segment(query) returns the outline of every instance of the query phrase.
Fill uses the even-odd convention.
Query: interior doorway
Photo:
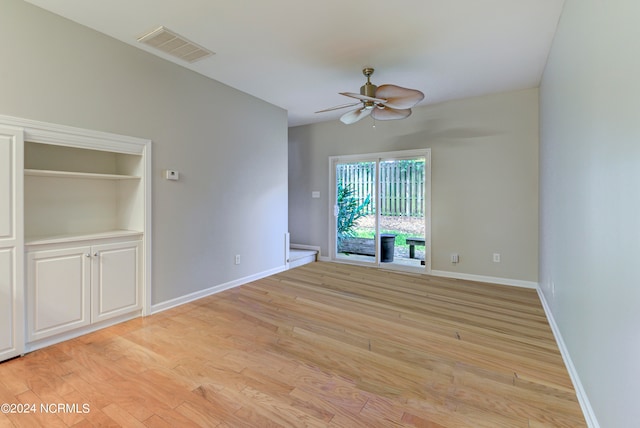
[[[330,157],[332,201],[332,225],[330,229],[331,257],[335,261],[379,266],[387,268],[421,272],[430,272],[430,230],[429,226],[430,198],[430,149],[409,151]]]

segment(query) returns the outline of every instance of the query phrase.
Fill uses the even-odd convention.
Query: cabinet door
[[[21,129],[0,126],[0,361],[22,354],[24,350],[24,295],[23,272],[23,174],[23,134]]]
[[[34,341],[58,334],[90,324],[90,312],[91,248],[87,246],[54,250],[45,250],[28,252],[27,260],[28,341]]]
[[[141,241],[135,241],[93,246],[92,285],[93,304],[92,309],[92,322],[96,322],[132,312],[141,309]]]

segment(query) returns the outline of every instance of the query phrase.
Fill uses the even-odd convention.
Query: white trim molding
[[[291,243],[290,246],[291,249],[309,250],[313,251],[317,251],[318,255],[319,258],[320,256],[321,248],[318,246]]]
[[[24,140],[27,141],[80,148],[109,151],[132,154],[142,154],[145,148],[149,146],[150,140],[100,131],[86,129],[27,119],[9,116],[0,115],[0,122],[5,124],[22,128],[24,131]]]
[[[189,303],[208,296],[233,288],[273,275],[287,270],[286,265],[284,265],[279,267],[235,280],[226,283],[220,284],[195,292],[166,301],[154,304],[151,307],[150,315],[158,313],[184,304]]]
[[[538,289],[538,284],[537,282],[497,277],[486,276],[453,272],[436,270],[432,270],[430,275],[435,276],[458,279],[503,285],[513,286],[534,289]]]
[[[453,272],[437,270],[432,270],[429,272],[417,272],[427,276],[433,276],[464,280],[502,285],[512,286],[533,289],[538,289],[538,282],[520,280],[507,278],[486,276]],[[333,260],[327,256],[318,256],[318,261],[351,264],[381,269],[386,269],[389,267],[372,264],[366,265],[362,263],[352,263],[342,260]],[[397,272],[417,273],[414,271],[409,272],[401,270],[393,270]]]
[[[601,428],[596,417],[587,395],[581,382],[579,376],[570,356],[568,349],[563,339],[559,329],[556,323],[549,305],[540,287],[537,287],[537,291],[548,321],[555,338],[561,354],[575,389],[578,401],[580,405],[589,428]]]

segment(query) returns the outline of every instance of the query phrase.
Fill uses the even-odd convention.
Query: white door
[[[6,127],[0,127],[0,361],[17,356],[24,352],[24,318],[23,243],[23,134],[21,129]]]
[[[92,246],[92,289],[93,301],[91,318],[94,323],[138,310],[142,307],[141,298],[141,241],[118,243]]]
[[[90,324],[90,312],[91,248],[87,246],[54,250],[31,251],[27,255],[28,338],[29,342],[52,336]]]

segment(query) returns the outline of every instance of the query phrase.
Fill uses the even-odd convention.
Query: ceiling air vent
[[[194,62],[214,54],[214,52],[208,50],[161,26],[156,29],[138,38],[138,41],[160,50],[190,63]]]

